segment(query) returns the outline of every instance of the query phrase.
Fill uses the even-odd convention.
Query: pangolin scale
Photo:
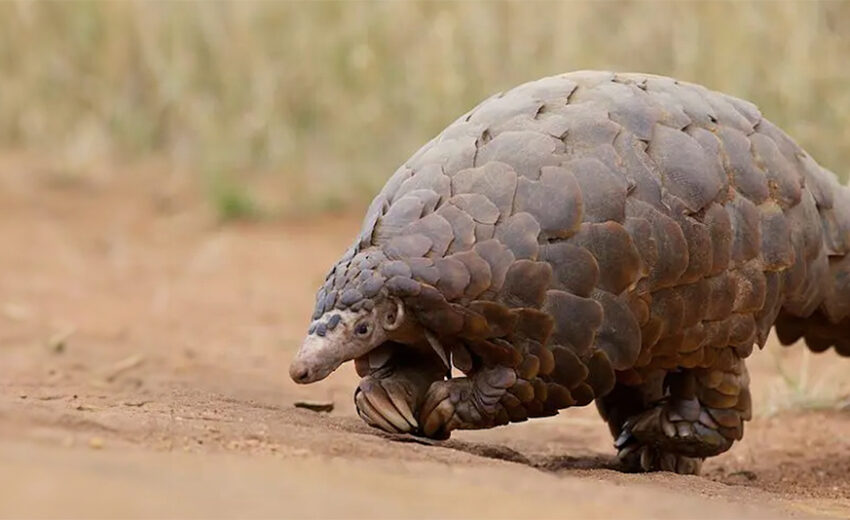
[[[702,459],[725,451],[740,437],[752,411],[745,360],[775,324],[779,340],[787,345],[801,338],[815,352],[831,348],[850,357],[850,191],[748,102],[692,84],[653,75],[584,71],[536,80],[491,97],[447,127],[396,171],[369,207],[359,237],[329,273],[319,293],[309,334],[291,367],[292,378],[303,384],[320,379],[351,358],[363,379],[355,395],[359,413],[372,426],[444,439],[456,428],[483,428],[555,414],[561,409],[594,402],[615,436],[620,458],[629,469],[698,472]],[[452,378],[449,364],[466,376]]]

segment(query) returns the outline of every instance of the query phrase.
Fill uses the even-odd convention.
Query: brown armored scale
[[[595,403],[613,433],[620,458],[629,469],[697,473],[703,459],[726,451],[741,435],[752,411],[745,360],[756,345],[763,346],[773,324],[785,345],[804,337],[809,349],[850,355],[850,192],[750,103],[694,85],[651,75],[578,72],[533,81],[488,99],[453,123],[399,168],[371,204],[358,239],[331,270],[319,294],[309,333],[291,366],[290,375],[298,384],[318,381],[352,358],[362,379],[354,397],[362,419],[382,430],[446,439],[452,430],[484,428],[557,414],[559,409]]]

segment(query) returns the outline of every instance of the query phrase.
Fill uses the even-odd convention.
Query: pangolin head
[[[365,355],[390,340],[405,320],[404,304],[399,299],[392,297],[381,297],[371,300],[371,305],[361,307],[357,310],[347,309],[333,309],[325,313],[311,324],[308,333],[290,366],[290,376],[296,383],[305,384],[314,382],[325,378],[343,363]]]
[[[393,284],[387,284],[386,269],[381,269],[386,263],[386,258],[378,251],[362,251],[348,258],[344,257],[329,273],[323,286],[318,292],[316,306],[308,333],[290,366],[290,376],[296,383],[305,384],[315,382],[325,378],[343,363],[363,356],[389,342],[405,343],[418,328],[412,313],[406,311],[404,300],[389,289]]]

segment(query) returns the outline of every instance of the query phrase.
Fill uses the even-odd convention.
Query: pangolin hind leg
[[[653,407],[664,398],[664,379],[667,371],[658,370],[644,378],[642,384],[634,386],[618,382],[610,393],[594,400],[600,415],[607,423],[612,434],[615,438],[619,437],[626,421]]]
[[[748,375],[744,363],[730,347],[719,352],[714,364],[708,368],[685,369],[667,373],[664,383],[666,390],[664,398],[624,421],[615,443],[620,459],[632,471],[653,471],[660,470],[691,474],[698,473],[703,459],[727,451],[735,440],[743,436],[743,421],[750,419],[751,409]],[[620,421],[622,414],[609,414],[609,420]],[[615,409],[615,403],[605,403],[602,408]],[[611,399],[615,399],[617,394],[612,394]],[[613,429],[616,424],[609,422]]]
[[[637,418],[660,409],[667,400],[666,371],[658,370],[649,376],[643,384],[635,386],[618,383],[610,393],[596,400],[597,409],[602,417],[606,421],[619,449],[619,459],[627,471],[646,471],[661,470],[689,474],[698,473],[702,462],[701,458],[666,451],[655,446],[642,444],[624,428]]]

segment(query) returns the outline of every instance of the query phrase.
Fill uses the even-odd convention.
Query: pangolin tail
[[[850,318],[846,318],[836,323],[832,322],[820,309],[807,318],[795,316],[783,310],[776,321],[776,330],[779,341],[784,345],[789,345],[802,338],[809,349],[815,352],[822,352],[833,346],[837,353],[843,356],[850,357]]]
[[[802,338],[812,351],[821,352],[833,347],[840,355],[850,357],[850,253],[835,245],[850,242],[850,186],[836,186],[834,206],[829,211],[819,210],[823,233],[823,243],[817,257],[806,266],[807,275],[799,290],[786,301],[775,322],[777,336],[782,344],[789,345]]]

